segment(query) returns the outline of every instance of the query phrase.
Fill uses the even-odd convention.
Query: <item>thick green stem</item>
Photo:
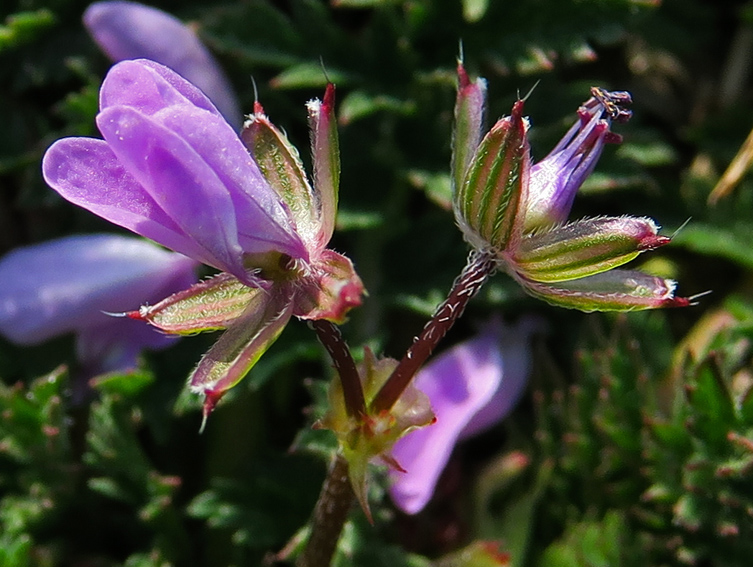
[[[354,494],[350,484],[348,472],[348,463],[341,455],[337,455],[331,465],[314,510],[311,525],[311,531],[304,550],[296,562],[296,567],[329,567],[338,541],[352,504],[354,500]]]
[[[464,269],[455,281],[447,298],[439,307],[410,347],[394,371],[371,402],[370,413],[375,414],[389,410],[397,401],[416,373],[426,361],[439,342],[462,314],[468,302],[479,290],[496,268],[494,257],[489,252],[472,252]]]

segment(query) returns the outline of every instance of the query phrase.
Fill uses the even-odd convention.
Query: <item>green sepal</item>
[[[585,312],[602,311],[628,311],[650,309],[665,307],[682,307],[690,304],[690,299],[675,297],[674,293],[676,285],[674,281],[630,270],[613,270],[584,278],[553,284],[534,282],[518,276],[515,277],[528,293],[555,306],[577,309]]]
[[[202,358],[188,380],[191,391],[205,395],[204,416],[208,415],[222,396],[231,388],[241,381],[264,353],[277,339],[292,315],[292,289],[285,288],[268,292],[261,292],[259,301],[249,306],[246,310],[222,335],[219,339]]]
[[[457,220],[467,240],[477,249],[493,248],[499,250],[515,245],[522,231],[522,223],[515,220],[521,217],[518,210],[525,202],[531,167],[527,134],[527,124],[522,115],[523,101],[515,102],[511,116],[499,120],[482,140],[468,168],[464,181],[458,189],[454,203]]]
[[[335,85],[328,82],[322,102],[317,99],[308,102],[307,106],[311,136],[315,194],[318,201],[318,208],[320,228],[319,233],[319,244],[323,247],[328,243],[334,231],[338,202],[340,167],[339,140],[338,136],[337,123],[334,110],[335,100]]]
[[[315,242],[320,230],[319,203],[308,181],[297,149],[289,141],[286,135],[273,125],[265,114],[260,104],[256,102],[254,114],[250,115],[244,124],[241,137],[269,185],[275,190],[288,207],[296,225],[296,229],[307,242]]]
[[[622,217],[600,217],[584,219],[545,231],[524,236],[514,254],[515,269],[526,278],[535,281],[548,283],[572,280],[600,273],[622,265],[638,256],[641,252],[668,243],[670,238],[658,236],[658,227],[650,218]]]
[[[265,290],[249,287],[228,273],[221,273],[172,295],[152,306],[143,306],[136,312],[127,313],[129,317],[146,321],[155,327],[167,333],[185,335],[224,329],[229,326],[250,308],[258,308],[265,299]]]
[[[471,82],[460,60],[457,67],[458,85],[454,115],[454,128],[452,142],[452,161],[451,166],[453,183],[457,191],[463,184],[468,167],[482,139],[487,87],[484,79],[478,78],[475,82]]]
[[[366,515],[371,518],[367,496],[369,463],[376,458],[397,469],[401,470],[390,454],[393,444],[406,433],[415,428],[431,424],[435,419],[428,397],[412,385],[407,387],[397,402],[390,410],[368,415],[350,416],[347,410],[340,380],[336,378],[331,382],[328,394],[329,406],[327,413],[315,424],[314,428],[324,428],[332,430],[338,438],[341,453],[348,462],[350,479],[354,492]],[[370,350],[366,347],[364,360],[359,369],[367,407],[397,366],[397,360],[386,358],[377,359]]]

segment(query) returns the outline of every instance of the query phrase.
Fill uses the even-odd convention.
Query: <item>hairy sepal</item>
[[[251,288],[230,274],[222,273],[195,284],[187,289],[172,295],[152,306],[142,306],[138,312],[127,313],[129,317],[144,320],[164,332],[171,334],[189,335],[207,331],[214,331],[227,328],[245,312],[250,309],[258,309],[266,299],[265,291],[259,288]]]
[[[306,242],[311,243],[315,242],[318,236],[320,224],[319,217],[319,203],[307,179],[298,151],[289,141],[286,135],[271,123],[257,102],[255,108],[256,112],[248,117],[241,133],[241,138],[254,159],[267,182],[277,193],[287,206],[296,225],[296,229]]]
[[[452,143],[452,162],[451,166],[453,183],[456,191],[462,186],[469,165],[482,139],[487,88],[486,81],[480,77],[473,82],[469,78],[461,62],[458,62],[457,72],[458,78],[458,85],[454,115],[455,120]]]
[[[308,102],[307,107],[309,119],[314,175],[314,185],[318,202],[318,209],[320,226],[319,237],[319,243],[322,247],[328,242],[333,234],[337,211],[340,171],[340,161],[338,131],[334,108],[335,102],[335,85],[328,82],[322,102],[316,98]]]
[[[336,379],[331,382],[328,394],[330,402],[328,412],[315,424],[315,428],[326,428],[332,430],[338,438],[340,449],[349,466],[349,477],[355,494],[368,518],[371,519],[367,496],[369,463],[378,458],[400,471],[400,465],[392,459],[390,452],[395,442],[409,431],[433,423],[435,419],[428,397],[410,384],[396,404],[389,410],[367,415],[351,416],[347,411],[340,381]],[[370,350],[366,347],[364,361],[358,366],[367,403],[371,401],[395,369],[398,361],[387,358],[377,359]]]
[[[323,319],[339,324],[344,323],[349,310],[360,305],[364,289],[363,283],[355,271],[352,263],[347,257],[328,249],[322,252],[317,260],[310,268],[309,274],[298,282],[299,290],[297,294],[294,315],[302,319],[315,320]]]
[[[524,101],[516,101],[511,116],[499,120],[481,141],[469,165],[463,182],[456,192],[454,204],[456,217],[467,240],[476,248],[492,248],[501,250],[514,245],[521,235],[520,207],[525,204],[531,165],[526,131],[528,126],[522,115]]]
[[[263,354],[279,336],[292,315],[292,289],[282,288],[270,293],[264,293],[260,304],[249,305],[245,312],[227,329],[219,339],[202,358],[189,379],[189,388],[195,393],[204,395],[204,413],[206,417],[225,393],[243,379]]]
[[[676,282],[636,271],[626,270],[613,270],[607,272],[575,280],[550,284],[535,282],[518,277],[518,280],[528,293],[555,306],[577,309],[585,312],[604,311],[627,311],[651,309],[665,307],[683,307],[691,304],[688,298],[674,297]]]
[[[624,217],[600,217],[580,220],[542,232],[524,236],[514,253],[513,261],[517,271],[530,280],[549,283],[572,280],[597,274],[622,265],[636,257],[643,251],[658,247],[669,242],[669,238],[658,235],[658,227],[654,221],[648,218]]]

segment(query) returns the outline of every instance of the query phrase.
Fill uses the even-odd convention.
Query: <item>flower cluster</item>
[[[517,339],[498,329],[470,344],[456,347],[412,378],[476,292],[497,268],[505,269],[528,293],[560,306],[589,311],[627,310],[689,305],[689,299],[674,297],[674,282],[635,271],[612,270],[646,251],[668,243],[670,239],[658,234],[658,226],[649,218],[599,217],[566,223],[576,192],[593,169],[605,144],[621,140],[609,130],[612,123],[629,119],[630,94],[596,89],[578,111],[578,120],[549,155],[536,165],[532,165],[522,99],[515,103],[511,116],[500,119],[485,135],[482,128],[486,94],[484,80],[470,81],[461,63],[455,113],[452,170],[454,185],[453,207],[457,222],[474,251],[448,296],[400,361],[373,361],[361,371],[365,403],[363,411],[346,411],[338,383],[332,383],[330,409],[319,424],[335,431],[350,467],[351,481],[365,511],[366,464],[377,457],[391,466],[394,482],[392,492],[398,507],[412,514],[424,507],[457,439],[469,430],[496,422],[512,407],[524,383],[526,360],[515,361],[530,333],[519,331]],[[428,411],[424,395],[428,397],[432,410]]]
[[[545,159],[535,165],[531,162],[528,138],[528,122],[523,116],[524,100],[517,100],[510,116],[498,120],[487,134],[482,133],[486,88],[483,78],[472,83],[461,63],[458,68],[459,84],[455,112],[456,123],[453,150],[454,213],[464,236],[473,247],[494,257],[499,267],[505,270],[530,294],[555,305],[589,311],[618,311],[689,305],[689,299],[674,297],[675,282],[636,271],[613,269],[637,257],[642,252],[669,243],[669,238],[658,234],[658,226],[650,218],[628,217],[596,217],[566,223],[576,192],[593,169],[605,143],[619,141],[619,137],[610,131],[611,122],[628,120],[630,113],[624,106],[631,101],[629,93],[592,88],[592,97],[578,110],[578,119],[563,139]]]
[[[170,69],[145,59],[114,64],[102,84],[97,124],[104,139],[66,138],[53,143],[43,158],[43,172],[46,182],[68,200],[112,222],[221,271],[219,275],[129,315],[146,321],[167,333],[188,334],[210,330],[227,330],[200,362],[190,378],[190,389],[205,396],[205,416],[209,413],[221,396],[241,379],[276,338],[292,316],[341,322],[350,308],[360,303],[363,287],[348,258],[326,248],[334,227],[339,179],[339,157],[334,115],[334,87],[329,85],[323,101],[311,101],[308,106],[315,166],[313,187],[308,181],[297,153],[282,133],[267,120],[260,105],[245,125],[242,141],[204,94]]]

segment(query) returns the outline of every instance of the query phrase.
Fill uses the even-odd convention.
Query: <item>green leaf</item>
[[[645,167],[652,167],[665,166],[677,162],[677,155],[671,145],[661,141],[655,141],[644,143],[633,142],[624,142],[616,152],[617,156],[634,160]]]
[[[263,462],[253,463],[242,481],[222,478],[212,478],[210,489],[195,497],[187,507],[187,512],[190,517],[206,520],[212,530],[231,531],[233,541],[243,547],[268,550],[281,547],[307,519],[315,501],[322,478],[322,467],[309,457],[287,456],[275,458],[268,458]]]
[[[336,229],[339,231],[364,230],[378,228],[384,224],[384,216],[381,212],[367,211],[358,211],[339,208],[336,221]]]
[[[321,63],[309,63],[305,62],[292,65],[288,67],[269,82],[274,88],[283,89],[318,88],[325,88],[329,82],[343,86],[349,82],[349,76],[345,72],[329,67],[323,69]]]
[[[557,542],[547,547],[539,563],[540,567],[619,567],[625,563],[628,556],[623,541],[629,531],[627,522],[618,511],[609,511],[600,522],[583,522],[570,526],[562,538]],[[631,562],[636,563],[632,557]]]
[[[33,542],[31,538],[28,534],[23,534],[16,536],[6,531],[6,532],[0,535],[0,565],[11,567],[30,567],[38,563],[32,562],[33,552]]]
[[[155,378],[151,372],[143,370],[127,373],[111,373],[97,376],[90,382],[91,386],[97,390],[113,395],[120,395],[126,398],[131,398],[136,396],[147,388],[153,383]]]
[[[452,181],[450,176],[446,173],[436,173],[420,170],[410,170],[407,175],[409,182],[418,189],[424,192],[431,201],[448,211],[452,209]]]
[[[749,224],[738,224],[727,227],[723,227],[701,223],[692,222],[673,237],[673,244],[681,246],[697,253],[721,257],[732,261],[749,270],[753,270],[753,249],[750,245],[753,240],[753,227]]]
[[[38,38],[43,33],[56,23],[54,14],[48,9],[43,8],[33,12],[19,12],[8,16],[5,21],[5,25],[0,25],[0,52],[7,49],[31,42]]]
[[[486,13],[489,4],[489,0],[462,0],[463,8],[463,15],[465,20],[470,23],[477,22],[483,18]]]
[[[410,100],[402,100],[395,97],[381,94],[374,95],[362,90],[354,90],[347,94],[340,105],[339,115],[339,119],[342,124],[349,124],[356,121],[379,112],[384,111],[400,115],[409,115],[416,111],[415,103]]]
[[[41,466],[45,468],[52,464],[62,465],[70,449],[65,411],[63,404],[63,390],[67,381],[67,370],[61,366],[49,374],[33,381],[28,388],[24,388],[20,383],[10,388],[0,381],[0,413],[3,417],[0,421],[0,456],[20,464]]]

